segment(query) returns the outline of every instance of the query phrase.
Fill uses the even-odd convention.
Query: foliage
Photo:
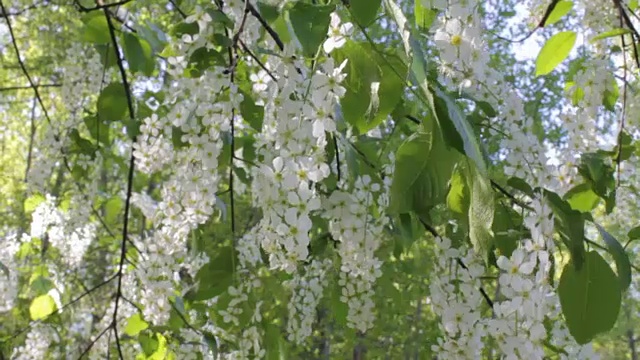
[[[0,0],[0,142],[0,241],[0,358],[21,359],[73,358],[176,359],[482,358],[571,359],[637,357],[638,279],[636,274],[638,189],[638,29],[637,2],[599,0],[502,2],[421,0],[169,1],[57,1]],[[523,57],[523,48],[540,49]]]

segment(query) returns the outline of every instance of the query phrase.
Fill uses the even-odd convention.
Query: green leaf
[[[221,23],[226,27],[232,30],[234,26],[234,22],[223,12],[218,9],[208,8],[206,11],[210,16],[213,22],[220,23]]]
[[[490,250],[493,245],[493,237],[492,226],[494,217],[495,203],[493,190],[490,183],[480,172],[473,163],[469,162],[466,167],[467,173],[467,177],[470,189],[470,200],[468,216],[469,218],[469,236],[472,244],[477,253],[482,255],[486,263],[488,263]]]
[[[214,359],[216,359],[218,354],[218,344],[216,339],[214,335],[208,331],[203,331],[203,341],[208,347],[212,354]]]
[[[97,102],[98,120],[101,121],[109,121],[109,122],[122,120],[126,115],[128,108],[126,94],[124,87],[121,83],[112,83],[103,89],[98,98]]]
[[[568,203],[560,198],[556,193],[544,190],[544,197],[548,200],[555,215],[555,227],[571,254],[571,261],[576,268],[576,270],[580,270],[584,262],[585,253],[584,242],[584,224],[585,218],[583,214],[577,211],[572,209]]]
[[[590,184],[593,191],[606,202],[606,212],[610,213],[613,209],[615,205],[616,183],[615,176],[615,169],[605,160],[606,154],[594,153],[586,153],[581,155],[581,160],[578,169],[579,174]]]
[[[401,144],[396,153],[396,158],[393,181],[390,192],[391,202],[390,208],[402,213],[409,210],[403,207],[399,204],[406,202],[406,200],[412,196],[413,185],[420,177],[420,175],[427,164],[432,145],[432,133],[415,133]]]
[[[404,213],[413,211],[419,214],[424,214],[437,205],[445,202],[447,193],[447,184],[452,174],[455,165],[460,157],[459,153],[447,147],[443,140],[441,132],[435,121],[429,121],[424,127],[431,128],[429,132],[413,134],[396,152],[396,166],[391,191],[390,213]],[[424,153],[429,147],[429,141],[431,142],[430,151]]]
[[[267,22],[267,23],[272,24],[279,16],[280,15],[277,6],[269,4],[264,1],[259,0],[257,3],[259,12],[262,16]]]
[[[285,340],[279,327],[273,323],[269,323],[265,325],[265,337],[264,335],[265,342],[264,347],[267,351],[266,360],[276,360],[285,359],[286,357],[284,353],[284,346]]]
[[[628,236],[629,240],[632,240],[640,238],[640,226],[637,226],[628,231]]]
[[[124,45],[123,47],[125,58],[127,61],[129,68],[132,72],[140,72],[147,76],[152,76],[155,66],[154,55],[150,44],[145,40],[132,33],[124,32],[122,36]]]
[[[289,11],[289,20],[294,32],[302,47],[304,55],[308,57],[314,57],[318,49],[325,39],[328,32],[330,21],[330,14],[335,10],[335,6],[331,5],[317,5],[309,4],[298,0]]]
[[[138,335],[142,331],[149,327],[148,323],[142,319],[142,317],[138,312],[127,319],[127,323],[124,329],[124,333],[128,335],[133,337]]]
[[[262,131],[262,128],[264,116],[264,107],[256,104],[252,97],[250,93],[240,90],[240,92],[243,96],[243,100],[240,105],[240,111],[243,118],[251,127],[257,131]]]
[[[600,201],[600,197],[592,190],[590,184],[583,183],[576,186],[571,189],[565,194],[564,199],[568,202],[572,209],[581,212],[590,212],[597,206]]]
[[[447,206],[452,211],[459,214],[465,214],[469,206],[469,189],[461,168],[459,165],[454,171],[449,183],[449,191],[447,195]]]
[[[172,30],[172,34],[177,38],[181,38],[184,35],[194,35],[199,33],[199,26],[197,22],[193,22],[189,23],[185,22],[181,22],[176,25],[175,26]]]
[[[381,0],[349,0],[350,7],[350,11],[352,16],[358,24],[364,27],[369,26],[375,19],[379,9],[381,5]]]
[[[84,117],[84,122],[89,132],[93,139],[105,145],[110,145],[110,129],[108,125],[103,121],[98,121],[97,116],[92,115]]]
[[[118,196],[114,196],[104,203],[104,219],[107,224],[113,224],[117,223],[122,215],[122,211],[124,206],[122,199]]]
[[[613,156],[617,161],[618,157],[622,162],[628,160],[635,151],[636,147],[633,143],[633,139],[625,130],[621,132],[617,150]]]
[[[565,31],[554,35],[548,40],[542,48],[536,60],[536,76],[546,75],[555,69],[563,60],[567,58],[575,43],[577,36],[574,31]]]
[[[415,1],[414,12],[416,25],[418,29],[422,32],[428,31],[436,18],[438,14],[438,12],[430,8],[426,8],[421,1]]]
[[[569,331],[579,344],[585,344],[592,340],[597,334],[610,330],[613,326],[618,316],[621,300],[620,284],[615,274],[604,259],[594,250],[586,254],[584,264],[579,271],[572,263],[565,265],[558,288],[558,292],[562,309]]]
[[[225,247],[218,250],[218,256],[212,259],[199,270],[196,276],[198,283],[198,290],[191,296],[185,296],[186,299],[199,301],[209,299],[221,294],[233,283],[233,273],[235,270],[233,264],[237,262],[237,257],[236,253],[232,247]]]
[[[401,8],[392,0],[385,0],[385,8],[398,27],[403,44],[406,56],[411,64],[410,69],[410,81],[421,90],[424,97],[422,101],[431,113],[437,119],[435,108],[434,98],[429,85],[427,73],[428,69],[426,61],[427,57],[422,49],[421,44],[413,34],[406,17],[403,13]]]
[[[108,24],[106,18],[102,12],[98,12],[89,15],[86,19],[82,32],[82,39],[85,41],[96,44],[102,44],[111,43],[110,34]]]
[[[215,32],[212,36],[213,42],[214,44],[227,48],[231,47],[233,44],[232,40],[228,37],[222,34],[216,33]]]
[[[510,206],[506,205],[502,202],[497,202],[496,205],[492,230],[494,234],[494,243],[499,252],[499,255],[503,255],[509,258],[514,250],[516,249],[521,239],[528,237],[522,233],[527,231],[523,224],[523,219],[521,215]]]
[[[202,72],[216,65],[221,66],[227,66],[227,62],[223,55],[219,52],[214,49],[209,49],[205,47],[202,47],[195,50],[191,55],[189,59],[189,75],[192,77],[198,77],[202,75]]]
[[[554,8],[550,14],[547,18],[543,26],[548,26],[553,24],[560,20],[564,16],[572,9],[573,5],[573,1],[568,1],[562,0],[564,1],[559,1],[555,4]]]
[[[609,253],[611,253],[616,263],[619,282],[621,286],[621,290],[624,291],[629,288],[631,281],[631,267],[628,255],[627,254],[621,244],[609,233],[601,226],[599,224],[595,224],[599,232],[607,246]]]
[[[592,43],[596,42],[599,40],[631,33],[633,32],[629,29],[625,28],[616,28],[599,34],[594,37],[589,41]]]
[[[471,125],[453,99],[446,93],[436,87],[435,92],[436,96],[444,101],[444,107],[446,107],[446,112],[441,103],[437,103],[436,110],[441,128],[445,127],[445,123],[450,121],[453,125],[455,129],[462,139],[464,153],[473,160],[478,169],[484,177],[487,173],[487,168],[483,154],[481,150],[480,144]]]
[[[167,346],[167,341],[165,337],[161,334],[157,333],[155,334],[158,340],[158,344],[157,348],[153,354],[146,359],[149,360],[164,360],[166,359],[167,351],[168,351]]]
[[[381,124],[396,107],[400,101],[405,87],[406,76],[408,70],[401,59],[395,55],[381,54],[368,43],[358,43],[349,41],[343,47],[332,52],[336,65],[347,59],[347,76],[342,84],[347,91],[340,101],[345,121],[355,126],[360,133],[365,133]]]
[[[38,296],[47,294],[50,290],[54,288],[55,286],[53,282],[47,278],[43,276],[37,276],[31,280],[30,285],[31,288],[34,292]]]
[[[141,38],[147,41],[151,47],[153,53],[158,53],[162,52],[165,47],[167,43],[167,38],[165,33],[161,30],[159,26],[151,22],[146,21],[145,24],[139,24],[135,27],[137,31],[137,35]]]
[[[155,352],[158,347],[159,343],[155,338],[151,336],[147,333],[140,333],[138,337],[138,340],[142,349],[144,353],[144,355],[149,356]]]
[[[46,201],[46,198],[42,195],[38,193],[36,193],[27,198],[24,202],[24,209],[25,213],[29,214],[33,212],[40,204]]]
[[[618,100],[619,94],[619,88],[616,80],[612,78],[609,82],[612,87],[612,90],[606,89],[603,94],[603,105],[608,111],[615,112],[615,106]]]
[[[43,319],[47,317],[56,311],[56,305],[54,299],[50,295],[46,294],[37,297],[32,300],[29,310],[30,316],[32,320],[39,320]]]
[[[70,132],[69,136],[72,141],[72,145],[70,148],[70,152],[75,153],[88,155],[92,156],[96,148],[94,144],[90,141],[80,136],[79,131],[74,127]]]

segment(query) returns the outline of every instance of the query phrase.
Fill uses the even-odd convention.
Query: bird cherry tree
[[[616,325],[635,360],[638,283],[633,274],[637,238],[638,136],[638,1],[628,0],[479,1],[475,0],[213,0],[73,0],[0,0],[0,122],[1,134],[0,359],[286,359],[290,358],[417,359],[591,359],[621,354],[617,340],[603,336]]]

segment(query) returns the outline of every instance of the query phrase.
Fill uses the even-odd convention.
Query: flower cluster
[[[306,270],[304,276],[296,274],[288,284],[291,288],[292,292],[292,296],[288,304],[289,316],[287,324],[288,339],[299,344],[300,344],[310,336],[312,332],[312,326],[316,316],[316,308],[323,294],[323,290],[327,285],[327,273],[331,268],[331,262],[328,258],[323,261],[313,260]]]

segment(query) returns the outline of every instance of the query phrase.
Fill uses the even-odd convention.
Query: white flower
[[[331,19],[329,33],[329,38],[324,42],[323,47],[324,51],[328,54],[335,49],[342,47],[346,43],[346,39],[352,34],[353,30],[353,25],[349,22],[341,24],[340,18],[335,12],[331,14]]]
[[[502,286],[513,288],[516,291],[521,291],[525,289],[531,281],[527,281],[522,275],[529,275],[532,273],[535,266],[535,260],[531,261],[528,260],[525,253],[522,249],[516,249],[512,254],[511,259],[507,259],[505,256],[501,256],[497,261],[497,266],[506,272],[500,276],[499,281]]]

